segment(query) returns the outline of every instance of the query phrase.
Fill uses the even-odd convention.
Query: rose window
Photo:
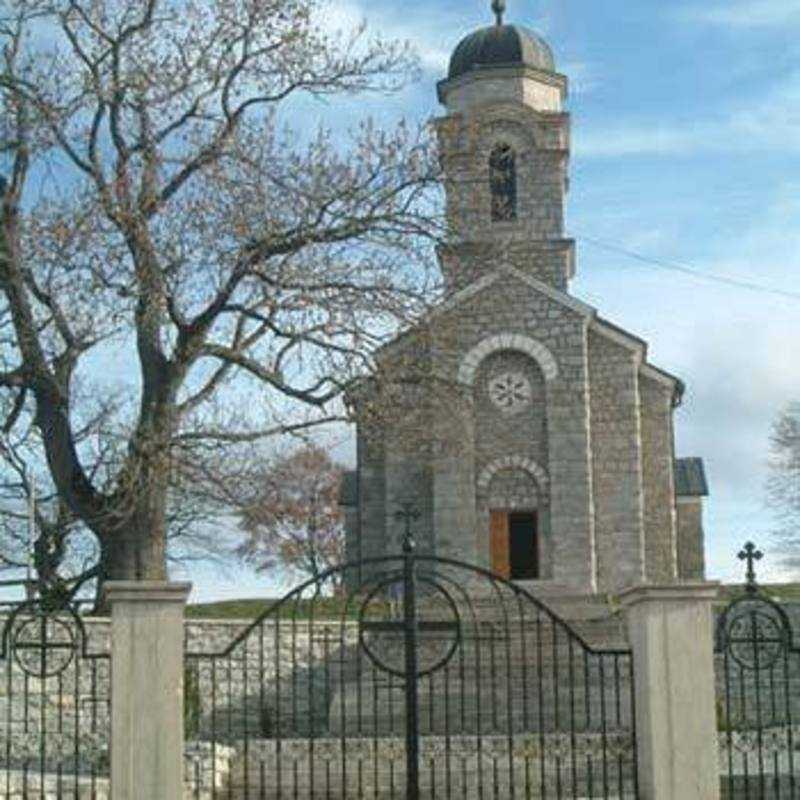
[[[489,398],[496,407],[505,412],[514,412],[520,410],[530,402],[531,396],[531,386],[527,379],[521,374],[517,372],[505,372],[495,376],[489,381],[488,388]]]

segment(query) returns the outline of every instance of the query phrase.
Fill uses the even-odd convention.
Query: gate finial
[[[395,514],[395,519],[405,522],[405,527],[402,547],[403,553],[409,553],[414,550],[415,544],[411,530],[411,525],[412,521],[417,521],[420,517],[420,511],[416,508],[412,502],[405,502],[400,505],[400,509]]]
[[[763,558],[763,553],[751,542],[747,542],[744,546],[743,550],[738,553],[738,559],[747,562],[746,581],[746,591],[749,593],[756,593],[758,588],[754,566],[755,562]]]

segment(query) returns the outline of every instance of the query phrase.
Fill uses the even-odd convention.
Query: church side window
[[[492,221],[506,221],[515,219],[517,215],[517,198],[515,154],[510,146],[502,144],[495,147],[490,154],[489,175],[491,198],[491,215]]]

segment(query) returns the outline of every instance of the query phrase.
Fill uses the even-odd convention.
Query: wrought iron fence
[[[53,610],[39,602],[31,601],[17,605],[4,619],[0,641],[0,793],[3,798],[64,798],[108,798],[109,666],[108,652],[92,651],[84,622],[74,609]]]
[[[764,555],[748,542],[738,556],[747,563],[747,581],[744,595],[729,604],[719,618],[717,629],[718,726],[720,731],[722,794],[727,800],[765,800],[800,797],[800,662],[800,649],[794,646],[792,625],[785,610],[761,591],[756,579],[755,564]]]
[[[295,589],[217,652],[187,650],[186,726],[190,752],[195,753],[191,782],[195,797],[244,798],[419,798],[607,798],[636,797],[637,786],[631,654],[627,650],[599,651],[590,648],[570,627],[522,588],[466,563],[414,554],[409,542],[402,556],[366,560],[332,571]],[[319,613],[332,586],[348,586],[335,619]]]

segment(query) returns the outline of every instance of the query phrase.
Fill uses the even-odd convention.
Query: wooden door
[[[510,578],[510,551],[509,516],[506,511],[490,511],[490,544],[491,568],[494,573],[506,579]]]

